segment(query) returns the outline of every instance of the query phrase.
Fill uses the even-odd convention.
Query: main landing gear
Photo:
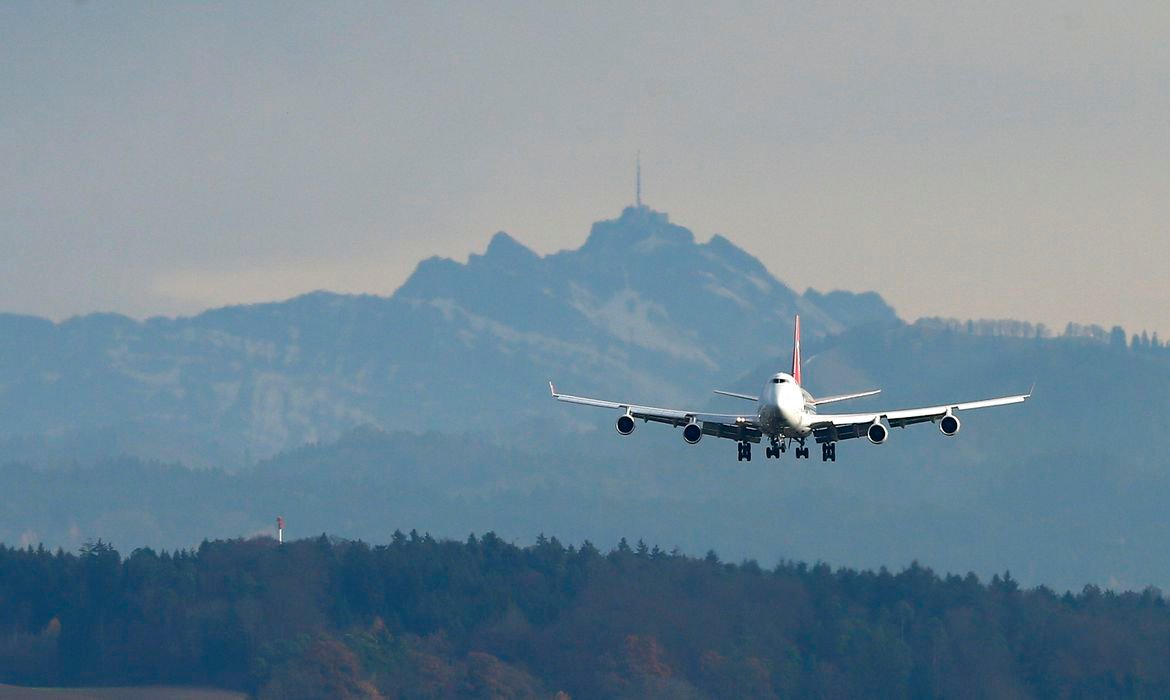
[[[785,439],[773,438],[770,441],[770,446],[766,447],[765,454],[767,459],[778,458],[787,450],[789,442],[797,442],[794,452],[797,459],[808,459],[810,455],[810,447],[806,446],[802,438]],[[831,442],[822,443],[822,462],[836,462],[836,442]],[[749,442],[744,441],[739,443],[738,461],[751,461],[751,446]]]

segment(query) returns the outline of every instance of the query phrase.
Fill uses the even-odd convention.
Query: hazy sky
[[[41,1],[0,3],[0,310],[61,317],[102,309],[144,315],[187,313],[226,303],[279,299],[314,289],[391,294],[422,258],[436,254],[463,260],[502,228],[542,254],[581,245],[592,221],[616,216],[633,198],[634,153],[642,150],[645,201],[705,238],[723,232],[794,288],[877,290],[909,321],[923,315],[1022,318],[1061,327],[1068,320],[1170,331],[1170,3],[927,3],[858,9],[857,3],[661,4],[599,3],[133,3]]]

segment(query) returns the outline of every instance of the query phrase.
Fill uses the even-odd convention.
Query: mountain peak
[[[496,260],[507,264],[517,262],[534,260],[539,257],[536,253],[521,243],[504,231],[498,231],[491,239],[483,257],[490,260]]]
[[[667,213],[657,211],[645,205],[631,205],[624,208],[618,220],[635,224],[640,223],[652,223],[669,224],[669,217]]]
[[[689,229],[670,223],[668,215],[651,209],[643,205],[626,207],[619,218],[597,222],[593,226],[586,242],[580,250],[585,253],[599,251],[619,250],[624,251],[634,247],[639,251],[644,252],[665,246],[694,245],[694,235]]]

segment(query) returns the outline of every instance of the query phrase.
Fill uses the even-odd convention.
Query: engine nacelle
[[[689,444],[696,444],[701,440],[703,432],[700,426],[696,423],[690,423],[683,428],[683,439]]]
[[[630,415],[626,414],[618,418],[615,426],[618,433],[624,436],[630,435],[636,427],[634,419]]]
[[[948,413],[939,422],[939,427],[941,432],[948,437],[953,436],[959,432],[961,425],[959,419],[952,414]]]
[[[872,444],[879,445],[885,442],[888,438],[889,432],[888,428],[879,421],[876,421],[867,428],[866,437]]]

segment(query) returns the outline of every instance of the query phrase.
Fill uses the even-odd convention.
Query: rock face
[[[40,318],[0,315],[0,445],[9,457],[78,456],[124,453],[233,467],[303,443],[332,438],[356,426],[489,434],[504,419],[514,427],[545,428],[541,401],[550,377],[571,390],[676,402],[696,399],[715,381],[731,381],[766,359],[786,353],[793,315],[799,311],[810,339],[868,323],[897,321],[896,313],[875,294],[795,292],[771,275],[759,261],[720,235],[699,245],[690,231],[647,207],[628,207],[618,219],[596,223],[583,247],[541,257],[505,233],[495,234],[483,255],[472,255],[466,265],[440,258],[427,259],[391,298],[316,292],[283,302],[221,308],[190,318],[156,318],[141,322],[117,315],[96,314],[55,324]]]

